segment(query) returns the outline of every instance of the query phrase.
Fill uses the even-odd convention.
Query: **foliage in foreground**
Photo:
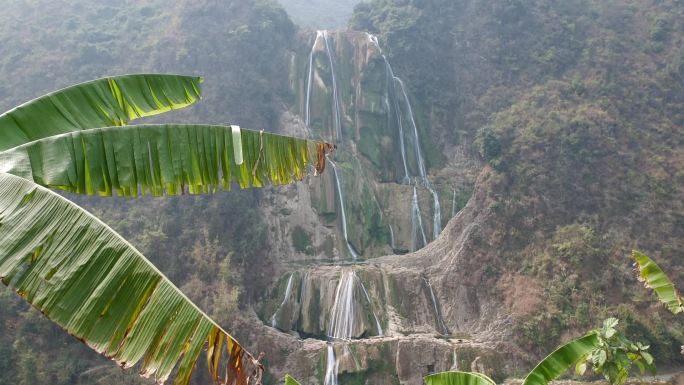
[[[645,287],[652,289],[656,294],[659,300],[665,305],[668,310],[674,314],[678,314],[684,311],[684,306],[682,298],[671,281],[662,269],[650,258],[644,254],[634,250],[632,253],[632,257],[635,262],[635,270],[637,271],[639,280],[644,283]]]
[[[128,196],[216,192],[220,188],[228,190],[234,181],[243,188],[261,187],[267,183],[284,184],[303,179],[310,167],[320,174],[324,170],[326,155],[333,149],[331,145],[231,127],[198,125],[124,126],[128,121],[190,105],[200,97],[199,79],[174,75],[127,75],[81,84],[35,99],[0,116],[0,280],[69,333],[125,368],[140,364],[141,375],[163,383],[173,372],[176,384],[187,384],[202,350],[206,348],[210,375],[214,381],[226,384],[245,384],[253,378],[259,384],[263,366],[231,336],[196,306],[137,250],[110,228],[83,209],[43,187],[50,187],[83,194],[109,196],[116,194]]]
[[[637,366],[641,375],[647,371],[655,375],[655,369],[653,357],[647,352],[649,347],[637,342],[632,342],[616,329],[619,321],[613,317],[604,321],[601,328],[592,330],[584,336],[573,340],[558,348],[538,364],[525,378],[522,385],[548,385],[550,381],[558,378],[569,369],[575,365],[577,375],[583,375],[589,367],[595,372],[601,374],[612,384],[617,385],[624,384],[630,373],[633,364]],[[428,375],[424,379],[426,385],[497,385],[494,381],[483,373],[455,371],[448,371]],[[287,374],[285,381],[285,385],[298,385],[300,384]]]

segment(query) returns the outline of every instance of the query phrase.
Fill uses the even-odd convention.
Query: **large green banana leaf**
[[[73,132],[41,139],[0,153],[0,171],[23,177],[43,186],[84,194],[135,196],[149,194],[154,196],[181,194],[187,192],[194,194],[214,192],[220,189],[229,190],[232,182],[237,182],[242,188],[261,187],[268,182],[278,185],[303,179],[310,164],[319,173],[323,171],[325,164],[325,155],[333,149],[331,145],[307,140],[250,130],[238,130],[234,127],[201,125],[138,125],[132,126],[100,128]]]
[[[448,371],[446,372],[442,372],[429,375],[424,378],[426,385],[496,385],[494,381],[484,374],[473,372]]]
[[[157,114],[187,106],[199,100],[201,92],[200,88],[201,78],[188,76],[153,74],[138,74],[104,78],[72,86],[35,99],[0,115],[0,151],[50,136],[84,129],[111,126],[121,126],[134,119]]]
[[[598,346],[599,339],[596,333],[591,333],[583,337],[573,340],[557,349],[537,365],[528,375],[525,379],[522,385],[546,385],[551,381],[558,377],[574,365],[588,353]]]
[[[682,298],[675,288],[673,284],[662,269],[651,259],[647,256],[637,251],[633,251],[632,256],[638,269],[639,280],[644,282],[645,286],[654,290],[660,300],[672,313],[677,314],[684,311],[684,306]]]
[[[56,194],[25,179],[0,172],[0,279],[49,318],[92,348],[128,368],[140,362],[141,374],[162,382],[175,372],[175,384],[186,385],[202,350],[206,349],[211,376],[216,380],[222,375],[227,384],[243,384],[252,358],[239,343],[199,309],[131,245],[99,220],[74,204]]]

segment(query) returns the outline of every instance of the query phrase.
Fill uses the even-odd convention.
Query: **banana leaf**
[[[157,114],[187,106],[199,100],[201,92],[200,85],[202,81],[200,77],[154,74],[137,74],[109,77],[76,85],[37,98],[0,115],[0,151],[33,141],[51,136],[84,129],[112,126],[122,126],[134,119]]]
[[[560,376],[569,368],[573,366],[588,353],[598,346],[599,338],[594,332],[583,337],[573,340],[559,348],[549,355],[532,370],[525,379],[522,385],[545,385]]]
[[[326,155],[334,149],[333,145],[251,130],[235,130],[236,127],[201,125],[135,125],[133,126],[98,128],[67,133],[34,141],[0,153],[0,171],[19,176],[43,186],[81,194],[108,196],[115,194],[130,197],[145,195],[159,196],[165,195],[214,193],[219,190],[229,190],[234,182],[242,188],[261,187],[268,183],[279,185],[301,180],[307,173],[307,166],[313,166],[317,174],[324,171]],[[235,161],[239,157],[243,164]]]
[[[252,358],[239,343],[198,308],[139,252],[111,229],[84,210],[58,195],[23,178],[0,173],[0,280],[72,335],[125,368],[139,364],[141,375],[154,378],[160,384],[175,372],[174,384],[186,385],[202,350],[206,350],[210,374],[215,381],[224,381],[228,384],[245,384]]]
[[[450,371],[442,372],[429,375],[424,378],[426,385],[496,385],[494,381],[487,376],[481,373],[472,372]]]
[[[635,266],[638,271],[638,279],[643,282],[646,287],[654,290],[659,299],[674,315],[684,311],[683,299],[663,270],[651,259],[647,256],[637,251],[632,251],[632,257],[635,262]]]
[[[285,385],[301,385],[298,381],[289,375],[286,375],[285,378]]]

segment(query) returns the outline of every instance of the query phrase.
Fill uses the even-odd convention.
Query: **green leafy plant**
[[[231,336],[196,306],[137,250],[106,225],[80,207],[45,188],[54,188],[81,194],[108,196],[199,194],[228,190],[234,182],[242,188],[261,187],[268,183],[284,184],[303,179],[309,167],[323,173],[326,156],[334,147],[328,144],[224,126],[190,125],[156,125],[124,126],[131,120],[190,105],[200,98],[200,78],[171,75],[125,75],[81,84],[35,99],[0,116],[0,280],[69,333],[127,369],[139,363],[142,375],[163,383],[174,373],[174,384],[186,385],[202,350],[206,350],[210,375],[214,381],[226,384],[244,384],[250,378],[259,379],[264,366]]]
[[[595,372],[601,374],[612,384],[623,385],[631,372],[632,365],[636,365],[641,375],[647,371],[655,375],[654,359],[648,351],[649,346],[638,342],[633,342],[629,340],[617,330],[618,319],[610,318],[604,321],[601,328],[593,331],[598,340],[596,347],[586,354],[576,365],[576,371],[577,375],[583,375],[589,366]]]

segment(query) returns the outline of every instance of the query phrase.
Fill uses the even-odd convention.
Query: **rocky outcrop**
[[[344,341],[333,339],[340,383],[379,384],[388,383],[422,384],[422,377],[430,372],[459,368],[469,370],[472,362],[490,375],[500,375],[506,365],[516,366],[519,362],[503,355],[516,349],[510,345],[511,324],[492,291],[480,286],[486,272],[483,262],[496,257],[496,252],[482,244],[497,241],[496,227],[490,222],[492,199],[487,195],[488,169],[482,171],[476,183],[476,172],[481,166],[469,156],[465,142],[443,157],[443,167],[426,174],[420,149],[422,131],[408,123],[414,119],[408,95],[398,96],[399,84],[376,42],[365,33],[329,33],[327,48],[320,36],[292,55],[290,81],[297,103],[280,118],[285,132],[337,141],[339,148],[335,156],[337,179],[332,171],[303,185],[289,187],[284,193],[270,194],[262,208],[271,228],[269,241],[278,261],[279,278],[255,305],[264,333],[255,339],[279,356],[268,363],[274,376],[291,373],[308,384],[324,382],[328,343],[335,334],[339,306],[346,306]],[[335,131],[331,61],[337,77],[337,93],[341,120],[340,135]],[[442,221],[434,220],[438,202]],[[442,158],[428,149],[426,158]],[[435,237],[435,227],[445,226],[440,235]],[[358,252],[360,258],[355,261],[349,247]],[[341,229],[346,224],[348,245]],[[281,358],[280,350],[287,351],[288,359]],[[353,285],[345,286],[353,274]],[[341,302],[341,291],[349,295]],[[347,221],[342,223],[342,208]]]

